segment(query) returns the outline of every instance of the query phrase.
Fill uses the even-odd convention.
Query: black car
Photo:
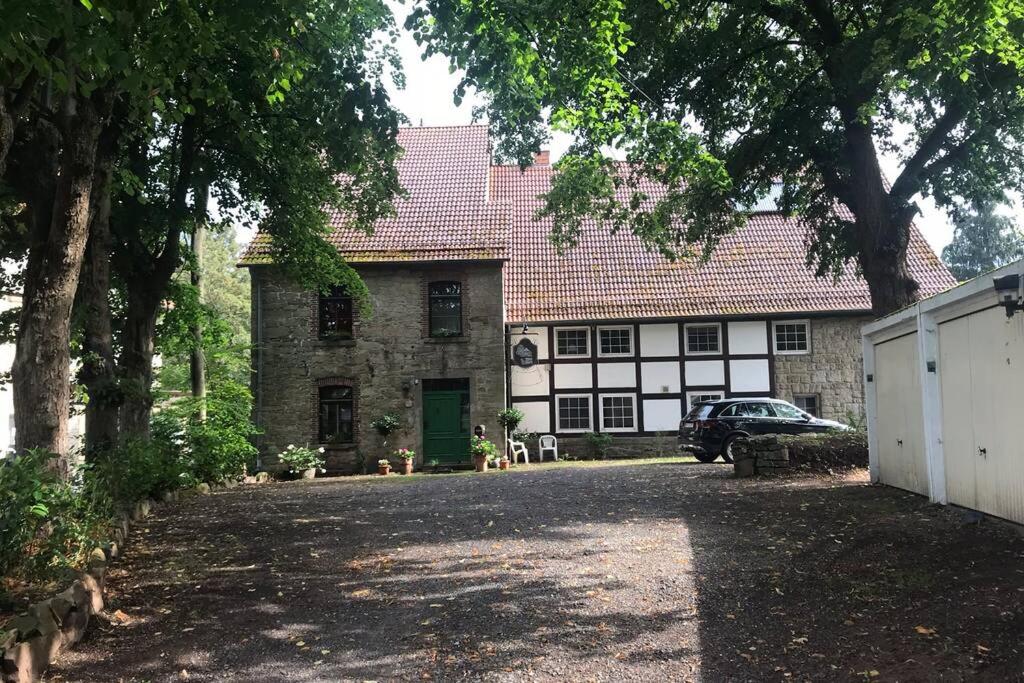
[[[703,401],[695,404],[692,409],[680,422],[678,440],[681,449],[693,453],[700,462],[711,463],[721,454],[725,462],[732,462],[732,447],[736,440],[743,437],[767,434],[799,434],[851,429],[841,423],[817,418],[784,401],[770,398],[732,398]]]

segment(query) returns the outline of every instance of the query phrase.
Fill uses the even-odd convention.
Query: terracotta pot
[[[390,465],[378,465],[378,471],[379,475],[385,476],[390,473]]]
[[[406,475],[411,475],[413,472],[413,461],[410,459],[404,459],[403,462],[403,473]]]
[[[474,455],[473,458],[474,465],[477,472],[486,472],[488,468],[488,460],[486,456],[480,455]]]
[[[508,470],[510,465],[510,461],[507,459],[503,459],[499,461],[499,466],[500,470]]]
[[[311,479],[315,478],[317,472],[317,468],[310,468],[302,471],[301,476],[302,479]]]

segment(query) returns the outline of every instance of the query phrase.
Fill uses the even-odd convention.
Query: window
[[[351,339],[353,335],[353,301],[343,288],[338,286],[332,288],[328,294],[320,293],[318,305],[319,337],[323,339]]]
[[[557,421],[559,432],[582,432],[591,431],[591,395],[565,395],[557,398]]]
[[[462,316],[462,287],[460,282],[454,281],[443,281],[429,283],[429,337],[456,337],[463,335]]]
[[[613,356],[629,356],[633,353],[632,349],[633,327],[614,327],[610,328],[598,328],[599,342],[598,355],[602,357]]]
[[[815,417],[820,417],[819,398],[817,394],[806,394],[802,395],[795,395],[793,403],[801,410]]]
[[[720,324],[689,324],[684,326],[685,331],[686,355],[717,355],[721,353],[720,335],[721,329]]]
[[[687,408],[691,409],[698,403],[706,401],[724,398],[724,392],[720,391],[692,391],[686,393]]]
[[[623,432],[636,430],[635,407],[635,396],[631,394],[617,394],[613,395],[604,395],[600,396],[601,430],[605,432]]]
[[[351,387],[343,386],[327,386],[319,388],[319,443],[353,443],[353,420],[354,406],[353,391]]]
[[[590,355],[589,344],[589,328],[564,328],[562,329],[556,329],[556,357],[585,357]]]
[[[810,352],[810,326],[809,321],[786,321],[774,323],[774,334],[775,354],[804,354]]]
[[[719,417],[746,417],[769,418],[774,418],[775,414],[767,403],[752,403],[739,403],[731,405],[720,413]]]

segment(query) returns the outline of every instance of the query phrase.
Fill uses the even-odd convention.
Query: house
[[[1008,265],[869,324],[863,328],[871,480],[928,496],[933,502],[958,505],[1024,524],[1024,422],[1020,419],[1024,396],[1024,260]]]
[[[836,419],[863,411],[859,326],[871,316],[867,287],[851,270],[836,281],[816,278],[805,262],[805,228],[764,203],[744,228],[724,239],[709,263],[671,261],[645,250],[635,236],[586,224],[578,247],[560,256],[548,240],[551,223],[534,215],[554,173],[543,153],[531,167],[493,165],[485,126],[406,128],[398,136],[406,153],[399,163],[400,178],[409,195],[397,202],[395,216],[379,222],[372,237],[349,229],[337,215],[331,241],[362,276],[372,296],[373,316],[362,320],[343,290],[321,294],[296,287],[274,270],[263,238],[257,237],[240,262],[252,273],[255,420],[263,432],[258,445],[267,468],[288,443],[324,445],[332,471],[356,471],[400,446],[415,449],[419,462],[462,463],[472,429],[481,424],[500,442],[497,412],[511,404],[526,413],[522,431],[557,434],[564,451],[578,449],[584,432],[611,433],[615,449],[626,454],[660,448],[693,402],[707,397],[773,395],[791,400],[812,413]],[[955,284],[952,277],[915,230],[910,245],[910,268],[927,296]],[[403,427],[384,443],[370,423],[385,413],[399,415]]]

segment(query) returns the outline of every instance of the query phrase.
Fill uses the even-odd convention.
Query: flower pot
[[[413,472],[413,461],[410,459],[403,459],[403,474],[407,475],[411,475]]]
[[[317,472],[317,468],[309,468],[301,472],[301,479],[311,479],[315,478]]]
[[[499,469],[502,470],[508,470],[510,465],[510,461],[508,459],[504,458],[499,461]]]
[[[488,468],[488,460],[486,456],[482,455],[474,455],[473,458],[474,465],[477,472],[486,472]]]
[[[378,474],[384,476],[388,475],[390,472],[390,465],[378,465]]]

